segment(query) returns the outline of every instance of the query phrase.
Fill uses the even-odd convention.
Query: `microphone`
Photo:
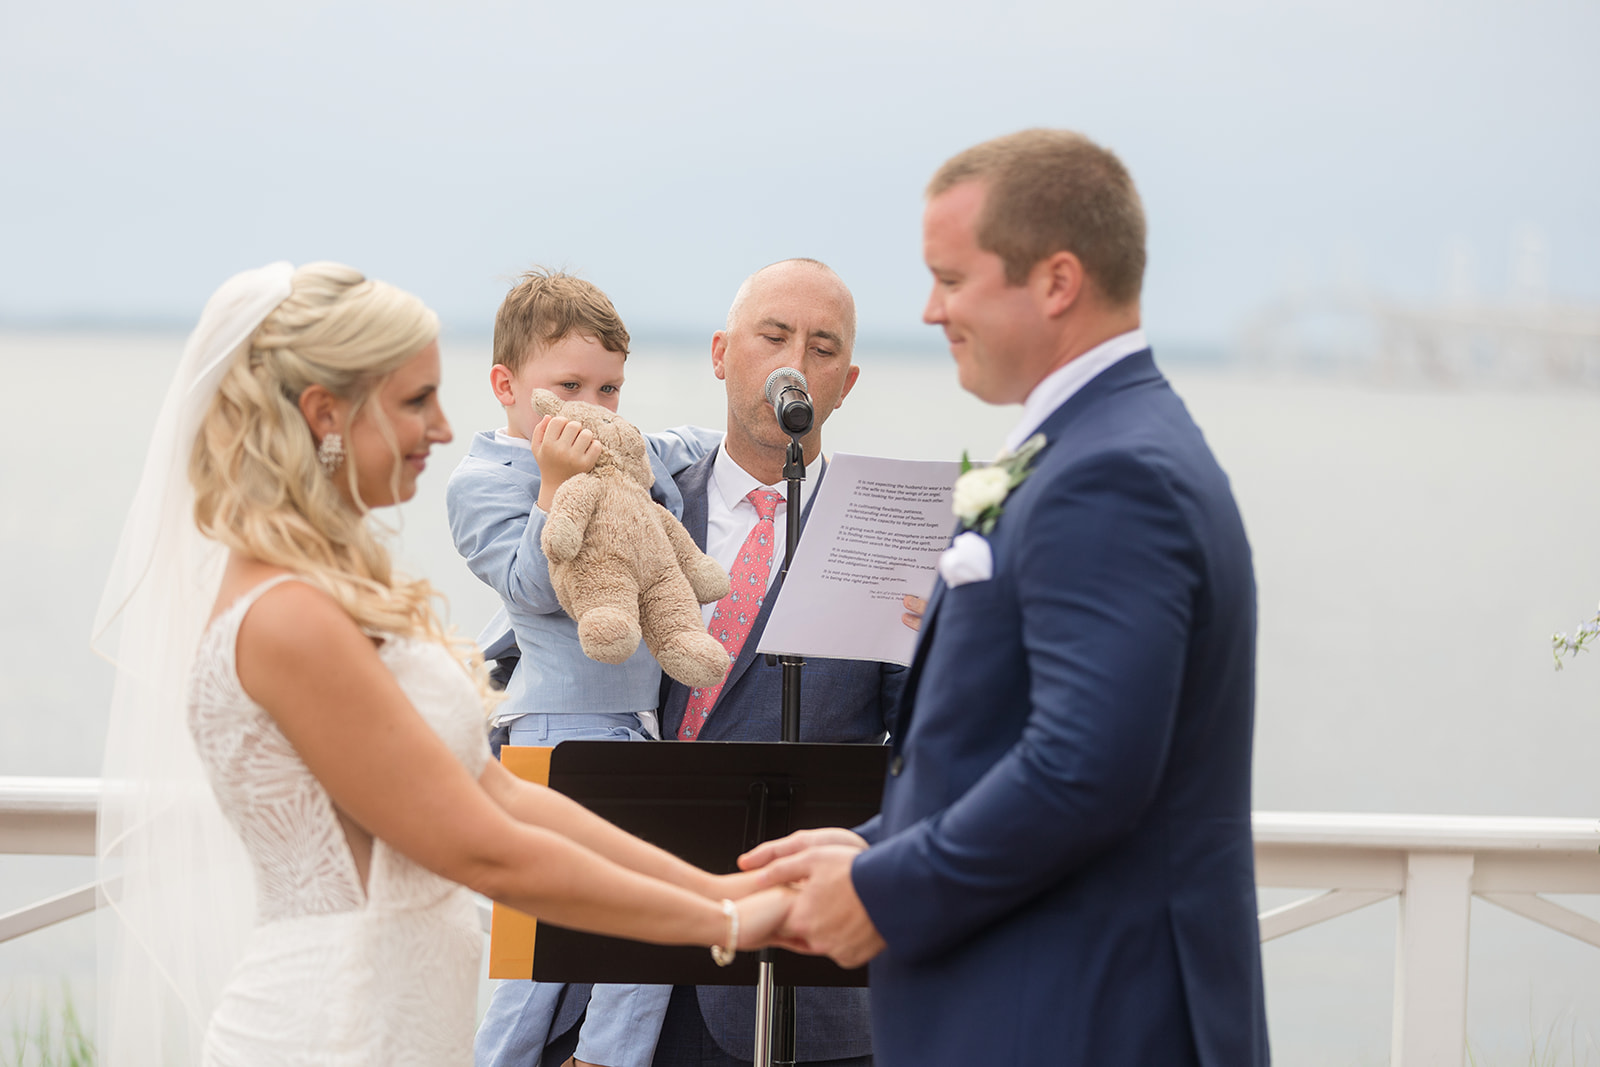
[[[765,385],[765,398],[773,408],[780,427],[791,436],[800,437],[809,432],[813,423],[814,413],[805,376],[797,370],[782,366],[770,374]]]

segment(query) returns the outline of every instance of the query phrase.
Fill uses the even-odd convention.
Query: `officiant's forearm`
[[[735,895],[717,878],[661,849],[627,833],[558,792],[517,779],[497,764],[486,766],[482,783],[496,803],[520,822],[550,830],[623,867],[712,899]]]

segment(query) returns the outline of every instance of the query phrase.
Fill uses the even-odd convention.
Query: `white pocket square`
[[[957,536],[949,547],[942,554],[938,563],[938,572],[948,587],[952,588],[973,582],[989,580],[993,575],[993,560],[990,545],[984,537],[972,531],[968,531]]]

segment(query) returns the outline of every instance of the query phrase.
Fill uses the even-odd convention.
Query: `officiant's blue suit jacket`
[[[1251,554],[1229,485],[1197,427],[1146,351],[1112,365],[1061,406],[1040,428],[1047,441],[1026,480],[1012,491],[992,532],[993,577],[951,588],[936,584],[893,732],[891,766],[881,816],[861,829],[874,845],[854,861],[852,882],[888,946],[871,965],[875,1054],[879,1067],[923,1067],[981,1062],[1108,1067],[1254,1067],[1268,1063],[1249,817],[1256,615]]]
[[[901,666],[875,662],[807,658],[802,683],[801,737],[802,741],[880,743],[907,673]],[[781,667],[768,666],[755,650],[783,581],[780,575],[768,593],[750,635],[702,729],[701,741],[781,741]],[[866,989],[800,988],[797,992],[797,1059],[805,1061],[863,1056],[872,1051]],[[697,992],[701,1013],[712,1036],[727,1053],[742,1059],[752,1059],[756,1001],[749,987],[700,987]],[[707,529],[707,493],[715,488],[711,481],[715,452],[687,468],[676,479],[684,501],[683,525],[703,551]],[[682,721],[689,693],[686,687],[665,677],[661,713],[663,737],[674,737]],[[808,473],[820,483],[825,465],[817,464]]]

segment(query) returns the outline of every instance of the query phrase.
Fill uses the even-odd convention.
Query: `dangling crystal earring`
[[[323,437],[317,448],[317,459],[325,474],[331,478],[337,470],[344,457],[344,448],[341,435],[333,431]]]

